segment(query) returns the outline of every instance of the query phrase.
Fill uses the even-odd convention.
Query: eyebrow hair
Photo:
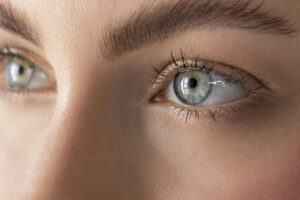
[[[217,25],[250,30],[265,33],[284,35],[291,35],[297,31],[287,20],[278,16],[273,16],[267,11],[260,11],[265,1],[255,5],[252,0],[242,1],[244,0],[179,0],[175,2],[171,1],[161,3],[151,8],[144,6],[126,20],[112,25],[107,25],[105,30],[109,30],[103,33],[103,37],[100,39],[99,46],[102,55],[108,59],[114,59],[121,56],[126,53],[137,49],[155,42],[164,40],[174,35],[179,32],[185,32],[190,29],[206,25]]]
[[[26,40],[27,40],[38,46],[40,46],[40,41],[38,37],[38,35],[36,31],[34,31],[33,27],[29,22],[29,21],[25,16],[13,9],[9,3],[3,4],[5,3],[0,3],[0,28],[2,28],[19,36]]]

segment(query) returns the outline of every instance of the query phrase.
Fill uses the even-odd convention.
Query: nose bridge
[[[94,87],[88,84],[82,84],[82,89],[63,95],[59,94],[56,111],[49,129],[45,135],[44,142],[41,149],[39,164],[36,169],[37,174],[34,181],[36,189],[33,199],[88,199],[90,195],[98,198],[96,199],[117,199],[128,198],[135,199],[139,192],[144,189],[131,179],[139,179],[139,173],[137,173],[136,160],[137,158],[132,146],[127,142],[125,137],[121,135],[118,125],[112,122],[114,117],[109,115],[109,106],[104,96],[94,98],[95,92],[88,91],[88,87]],[[67,91],[73,91],[69,87]]]
[[[37,169],[36,186],[39,192],[38,196],[42,198],[50,194],[50,198],[56,198],[56,196],[51,196],[63,194],[69,197],[82,190],[93,190],[93,184],[88,184],[88,182],[99,184],[93,177],[106,177],[105,175],[109,169],[113,170],[114,163],[117,156],[117,141],[109,131],[105,121],[101,117],[101,113],[107,112],[102,108],[106,107],[101,103],[95,105],[94,101],[89,99],[88,92],[84,93],[78,90],[75,95],[69,94],[62,99],[58,98],[56,111],[49,129],[45,134],[44,143],[39,157],[40,159]]]
[[[59,73],[56,73],[58,92],[54,117],[48,129],[43,135],[43,141],[41,145],[36,170],[34,177],[35,191],[34,198],[30,196],[30,199],[89,199],[86,195],[91,195],[100,197],[96,199],[120,199],[125,196],[134,198],[137,192],[142,190],[139,185],[131,181],[131,178],[138,178],[136,163],[135,142],[128,143],[130,134],[121,134],[133,131],[132,127],[127,125],[128,117],[123,113],[116,112],[119,108],[127,111],[131,110],[127,106],[123,106],[123,99],[119,94],[120,88],[107,84],[109,80],[113,78],[114,70],[107,70],[99,60],[95,54],[89,55],[86,45],[79,48],[72,48],[72,46],[65,45],[70,51],[62,51],[62,54],[58,54],[51,45],[46,47],[47,56],[52,64]]]

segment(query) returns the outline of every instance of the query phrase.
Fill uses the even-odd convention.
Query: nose
[[[34,195],[29,198],[34,199],[136,199],[140,198],[142,187],[142,178],[139,172],[141,160],[143,153],[138,149],[137,144],[140,145],[142,141],[128,134],[132,129],[121,124],[125,124],[125,116],[121,116],[114,112],[111,107],[119,105],[115,96],[108,93],[107,87],[100,87],[104,84],[95,80],[91,80],[80,83],[80,88],[75,85],[63,88],[58,93],[56,111],[54,115],[49,129],[45,135],[38,162],[34,179],[35,189]]]

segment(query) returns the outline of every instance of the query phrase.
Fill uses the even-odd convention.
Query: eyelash
[[[266,96],[266,92],[260,92],[262,89],[270,89],[254,76],[235,67],[230,66],[210,61],[201,61],[198,58],[190,60],[186,60],[182,48],[180,51],[180,58],[176,60],[172,51],[170,55],[170,60],[166,66],[161,70],[157,67],[151,64],[152,69],[154,70],[155,74],[151,79],[151,83],[152,83],[155,89],[155,94],[150,100],[151,103],[157,103],[164,102],[164,91],[171,81],[176,75],[178,73],[185,70],[196,69],[205,72],[210,73],[214,73],[224,77],[225,81],[231,82],[242,86],[248,90],[249,96],[251,95],[259,98],[262,97],[262,98]],[[229,109],[233,111],[238,111],[235,105],[228,105],[231,103],[226,103],[226,105],[218,105],[206,107],[200,107],[186,106],[174,105],[172,106],[176,116],[177,117],[183,113],[184,113],[184,118],[186,123],[193,116],[197,119],[199,119],[201,114],[208,116],[216,122],[216,116],[222,113],[226,113]],[[254,82],[259,86],[254,86],[253,83]],[[218,65],[223,67],[215,67]],[[206,110],[206,114],[202,112]],[[226,71],[226,73],[220,71]]]

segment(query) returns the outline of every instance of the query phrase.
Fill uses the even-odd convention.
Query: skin
[[[300,122],[300,84],[298,84],[300,72],[300,36],[289,37],[222,27],[190,31],[136,50],[114,60],[107,59],[99,54],[97,41],[103,32],[107,31],[106,24],[112,24],[129,15],[144,4],[154,4],[165,0],[92,0],[88,1],[80,0],[73,1],[65,0],[10,0],[12,6],[26,13],[40,33],[42,48],[4,30],[0,30],[0,42],[2,48],[7,42],[11,46],[22,47],[35,53],[49,64],[45,69],[53,73],[57,87],[56,92],[48,92],[44,97],[31,100],[24,100],[20,97],[10,100],[0,97],[0,195],[1,199],[148,199],[197,199],[210,200],[221,199],[225,200],[266,199],[274,200],[291,199],[300,199]],[[186,122],[184,114],[177,115],[171,103],[149,103],[149,99],[154,95],[148,74],[154,74],[149,62],[161,68],[170,57],[170,50],[183,48],[186,57],[197,57],[226,63],[266,80],[273,92],[262,100],[237,100],[235,103],[237,112],[227,109],[223,114],[216,112],[216,122],[207,114],[201,114],[200,118],[191,117]],[[262,9],[272,10],[290,20],[300,30],[300,1],[267,0]],[[180,55],[176,50],[175,56],[178,60]]]

